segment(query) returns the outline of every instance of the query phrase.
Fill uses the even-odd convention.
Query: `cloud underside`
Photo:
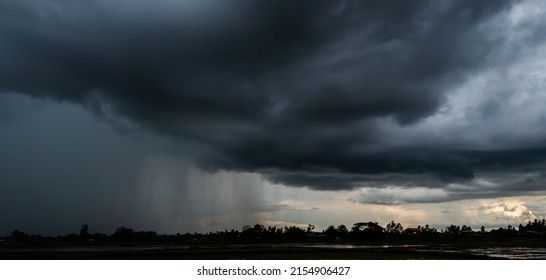
[[[497,1],[416,1],[395,4],[382,1],[258,1],[166,1],[152,5],[146,1],[117,2],[105,1],[8,1],[0,3],[0,92],[25,94],[40,98],[79,104],[118,126],[129,126],[170,137],[187,148],[187,155],[203,170],[256,172],[273,183],[322,190],[368,189],[357,202],[389,204],[446,201],[474,196],[487,196],[488,189],[478,183],[482,179],[496,182],[491,196],[539,191],[542,181],[532,176],[542,176],[546,148],[541,148],[545,138],[540,126],[546,115],[534,107],[543,105],[540,77],[518,75],[529,60],[542,52],[543,22],[521,20],[517,12],[525,8],[513,3]],[[418,197],[392,198],[389,192],[413,188]],[[498,182],[508,172],[516,177],[510,183]],[[543,68],[535,61],[530,70]]]
[[[450,183],[437,188],[418,187],[414,186],[410,187],[402,187],[398,185],[384,186],[377,188],[369,187],[360,189],[361,192],[348,200],[367,204],[396,205],[411,203],[438,203],[474,199],[489,199],[503,197],[508,197],[521,196],[521,194],[542,196],[545,194],[544,187],[546,183],[546,178],[545,174],[529,173],[524,175],[516,173],[502,175],[496,174],[479,174],[480,178],[463,183]]]

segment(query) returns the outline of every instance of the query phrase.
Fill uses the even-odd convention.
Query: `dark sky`
[[[3,231],[63,213],[68,209],[81,208],[82,213],[69,213],[59,225],[36,227],[44,231],[87,219],[110,228],[122,220],[142,226],[155,226],[147,208],[140,207],[147,196],[134,187],[143,184],[141,159],[170,158],[161,165],[213,177],[226,171],[236,174],[257,174],[267,182],[290,187],[332,191],[371,190],[352,200],[366,204],[395,205],[409,203],[428,203],[537,194],[544,192],[546,155],[545,62],[546,23],[543,5],[540,1],[204,1],[131,1],[5,0],[0,3],[0,162],[1,214],[7,223]],[[191,194],[201,189],[185,181],[173,190],[182,198],[176,214],[166,220],[195,216],[195,209],[208,209],[191,203]],[[421,189],[442,190],[446,195],[400,197],[378,193],[393,188],[402,190]]]

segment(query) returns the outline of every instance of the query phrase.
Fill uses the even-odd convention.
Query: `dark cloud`
[[[463,154],[467,157],[472,159],[471,167],[483,170],[499,169],[500,167],[509,168],[514,171],[527,172],[539,170],[542,170],[542,166],[546,157],[546,148],[528,148],[526,149],[515,149],[495,151],[482,151],[464,152]]]
[[[377,119],[391,119],[401,127],[415,124],[434,113],[446,102],[446,92],[470,74],[488,66],[487,57],[499,43],[499,38],[489,35],[486,24],[509,8],[509,2],[443,1],[415,1],[400,3],[380,1],[230,1],[229,5],[222,1],[204,1],[200,4],[187,1],[169,1],[151,4],[144,1],[119,2],[105,1],[8,1],[0,3],[0,92],[19,92],[37,97],[81,104],[101,116],[123,118],[143,129],[170,136],[187,145],[191,155],[201,168],[209,171],[226,170],[259,172],[273,182],[324,190],[349,189],[361,186],[378,186],[387,182],[432,187],[474,179],[476,169],[498,166],[520,166],[539,159],[536,154],[481,152],[461,152],[445,147],[415,143],[393,147],[385,146]],[[498,111],[498,104],[490,103],[484,110],[488,115]]]
[[[362,188],[360,194],[348,200],[367,204],[390,205],[398,205],[410,203],[437,203],[476,199],[493,199],[501,197],[512,197],[524,195],[542,195],[544,192],[544,186],[546,182],[544,178],[544,173],[536,172],[518,172],[502,173],[505,169],[499,169],[494,172],[476,173],[478,178],[461,183],[440,184],[440,188],[432,188],[422,184],[416,185],[408,185],[396,180],[385,181],[381,186]],[[500,205],[508,212],[514,210],[504,205]],[[540,170],[544,170],[543,166]]]
[[[263,172],[264,176],[273,182],[286,184],[294,186],[303,186],[323,190],[350,189],[364,186],[371,187],[381,187],[388,183],[406,186],[414,186],[441,187],[446,184],[444,183],[471,180],[474,176],[473,170],[466,164],[471,160],[460,155],[443,153],[415,149],[411,151],[384,152],[372,154],[346,154],[340,153],[335,156],[328,156],[324,159],[313,161],[323,167],[330,166],[330,170],[322,169],[307,165],[302,161],[284,169],[292,171]],[[304,171],[295,171],[297,166],[301,166]]]

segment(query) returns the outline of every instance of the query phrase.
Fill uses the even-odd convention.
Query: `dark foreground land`
[[[24,244],[0,244],[0,259],[100,259],[113,260],[117,259],[138,260],[205,259],[219,259],[223,260],[238,259],[258,260],[265,259],[300,259],[307,260],[330,259],[379,260],[434,260],[438,259],[451,260],[508,259],[546,259],[546,243],[542,240],[503,240],[494,242],[477,240],[466,240],[447,243],[412,244],[388,243],[264,243],[245,244],[237,243],[191,242],[171,244],[134,244],[104,243],[98,244],[82,243]]]

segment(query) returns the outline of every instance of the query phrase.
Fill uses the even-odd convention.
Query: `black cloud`
[[[401,126],[411,125],[436,112],[445,99],[445,92],[465,76],[486,66],[484,59],[498,43],[482,28],[483,24],[508,8],[508,2],[444,1],[416,1],[400,3],[377,1],[232,1],[228,4],[209,0],[210,7],[188,12],[192,5],[158,4],[153,6],[136,0],[131,5],[106,1],[60,1],[3,1],[0,5],[0,30],[3,38],[0,44],[0,92],[15,92],[81,104],[101,115],[112,114],[126,118],[145,129],[170,136],[196,147],[193,156],[201,168],[214,171],[221,169],[259,172],[273,182],[319,189],[347,189],[385,180],[417,185],[415,176],[426,173],[426,186],[472,179],[476,170],[494,162],[493,155],[453,151],[444,147],[430,147],[420,144],[381,148],[383,140],[378,131],[376,119],[391,118]],[[477,157],[482,158],[478,165],[473,160]]]

